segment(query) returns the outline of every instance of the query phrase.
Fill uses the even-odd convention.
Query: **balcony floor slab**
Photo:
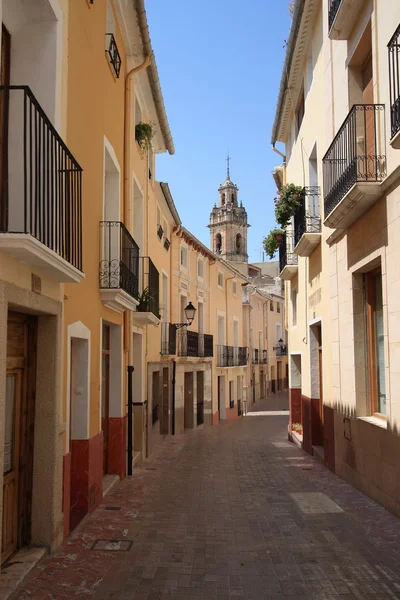
[[[341,2],[329,33],[329,38],[335,40],[348,40],[351,35],[358,18],[364,7],[364,0],[341,0]]]
[[[160,320],[154,313],[150,312],[144,312],[134,311],[132,316],[134,324],[137,325],[141,326],[148,325],[159,325],[160,321]]]
[[[140,303],[136,300],[129,294],[120,288],[115,289],[100,289],[100,294],[102,302],[109,308],[114,311],[120,313],[124,312],[126,310],[132,310]]]
[[[31,268],[40,270],[44,274],[56,281],[62,283],[79,283],[84,277],[84,273],[80,271],[66,260],[34,237],[29,234],[19,233],[0,233],[0,251],[4,251],[18,260],[25,263]]]
[[[293,279],[294,278],[298,271],[298,265],[286,265],[280,274],[280,278],[285,281]]]
[[[369,210],[382,195],[382,184],[375,182],[362,182],[353,185],[344,197],[324,220],[324,225],[331,228],[344,230],[348,228],[365,213]]]
[[[304,233],[297,244],[294,249],[295,254],[301,257],[309,257],[320,244],[321,242],[321,233]]]

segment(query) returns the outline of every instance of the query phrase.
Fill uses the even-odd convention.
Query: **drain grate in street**
[[[111,511],[117,511],[121,510],[121,507],[113,506],[106,506],[105,505],[104,510]]]
[[[112,552],[123,552],[130,551],[133,544],[133,540],[118,540],[102,539],[98,539],[94,541],[91,550],[103,551]]]

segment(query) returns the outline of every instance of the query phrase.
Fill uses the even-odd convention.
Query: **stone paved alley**
[[[379,599],[400,598],[400,528],[398,519],[338,478],[301,450],[287,441],[287,416],[249,415],[242,419],[167,439],[152,458],[135,471],[134,476],[117,484],[107,496],[104,504],[85,520],[60,551],[43,561],[13,597],[20,599],[119,599],[234,598],[261,599],[294,598],[298,599],[369,598]],[[287,408],[287,396],[283,394],[254,406],[253,412]]]

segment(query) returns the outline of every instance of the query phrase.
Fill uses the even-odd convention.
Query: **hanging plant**
[[[140,122],[135,126],[135,138],[138,143],[140,147],[142,152],[145,152],[152,148],[152,139],[155,133],[152,124],[148,123]]]
[[[264,238],[263,242],[263,246],[265,251],[271,260],[272,260],[282,241],[282,237],[284,232],[280,229],[276,228],[271,230],[267,237]]]
[[[296,186],[295,184],[288,184],[282,187],[278,192],[278,196],[274,199],[275,207],[275,215],[277,223],[284,229],[289,224],[290,220],[300,205],[304,192],[304,188],[300,186]]]

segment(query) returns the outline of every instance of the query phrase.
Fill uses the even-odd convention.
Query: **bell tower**
[[[247,213],[241,202],[238,204],[238,187],[230,180],[230,158],[228,154],[227,161],[227,172],[225,182],[218,187],[219,197],[218,205],[215,204],[210,215],[210,223],[208,226],[210,230],[210,247],[212,251],[219,255],[225,260],[232,262],[248,263],[247,244],[247,230],[249,226],[247,222]]]

